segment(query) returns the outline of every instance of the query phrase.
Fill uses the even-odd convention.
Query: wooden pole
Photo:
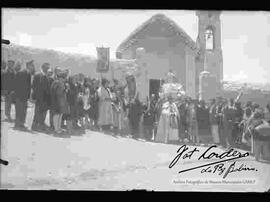
[[[113,81],[114,79],[114,66],[110,64],[112,63],[109,62],[109,67],[111,70],[111,75]]]

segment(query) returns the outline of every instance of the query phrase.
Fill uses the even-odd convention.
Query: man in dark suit
[[[50,69],[48,69],[47,73],[49,85],[49,95],[48,99],[49,103],[49,116],[50,130],[54,131],[52,130],[54,130],[53,121],[53,113],[51,99],[51,91],[50,89],[54,80],[53,73],[53,71],[51,67]]]
[[[15,129],[23,130],[27,130],[27,129],[24,125],[26,117],[27,107],[27,102],[30,97],[31,89],[31,78],[35,71],[34,61],[32,59],[31,61],[26,63],[26,68],[21,70],[16,74],[14,87],[15,97],[16,102],[15,107],[16,112]]]
[[[47,112],[49,108],[50,96],[50,85],[48,75],[48,71],[50,68],[50,64],[48,63],[44,63],[41,67],[41,72],[34,75],[32,87],[33,87],[33,92],[32,97],[34,101],[35,99],[35,109],[33,121],[31,129],[35,131],[45,131],[49,128],[45,125],[45,120]]]
[[[8,60],[7,67],[7,71],[6,69],[3,73],[3,84],[2,89],[4,90],[5,102],[5,115],[7,119],[7,121],[12,122],[12,120],[10,114],[12,102],[12,99],[14,91],[15,69],[14,71],[15,61],[11,60]]]

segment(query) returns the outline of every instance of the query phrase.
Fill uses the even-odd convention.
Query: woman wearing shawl
[[[119,87],[119,83],[118,80],[115,79],[113,80],[114,84],[111,88],[112,97],[112,101],[113,117],[113,121],[114,133],[117,134],[119,133],[120,127],[120,102],[119,97],[117,92]]]
[[[69,112],[69,108],[66,95],[67,93],[65,86],[65,80],[67,75],[63,72],[61,72],[57,75],[55,76],[57,77],[56,79],[52,84],[51,88],[52,94],[52,103],[54,112],[53,119],[55,132],[58,134],[63,132],[63,130],[61,127],[61,122],[63,114],[68,114]]]
[[[156,142],[168,143],[168,141],[177,141],[179,140],[178,131],[178,119],[176,118],[180,118],[180,117],[176,104],[171,101],[173,101],[171,96],[168,96],[168,101],[163,104],[161,109],[161,113],[159,121],[157,133],[155,139]]]
[[[129,126],[128,111],[128,98],[125,97],[124,91],[124,87],[121,86],[118,90],[117,93],[117,95],[119,99],[120,118],[118,119],[120,120],[119,125],[119,131],[122,136],[124,135],[128,135],[130,132]]]
[[[89,114],[91,105],[90,104],[90,88],[88,83],[86,82],[84,87],[84,91],[82,96],[83,106],[83,120],[84,118],[83,122],[84,128],[90,129],[90,119]]]
[[[90,90],[90,103],[89,116],[91,124],[91,128],[95,130],[96,128],[97,130],[98,122],[98,116],[99,104],[98,89],[99,83],[98,85],[98,80],[94,79],[93,79],[91,83]]]
[[[112,97],[108,84],[109,84],[108,80],[104,79],[102,79],[102,84],[98,90],[99,100],[99,110],[98,125],[103,129],[110,129],[110,128],[113,124],[113,116],[112,101]]]

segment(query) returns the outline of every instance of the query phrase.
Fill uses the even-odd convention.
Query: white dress
[[[157,134],[155,140],[157,142],[168,143],[168,141],[177,141],[179,140],[178,123],[177,116],[179,119],[179,114],[176,104],[167,102],[163,104],[159,122],[158,127]],[[174,124],[171,123],[174,122]]]

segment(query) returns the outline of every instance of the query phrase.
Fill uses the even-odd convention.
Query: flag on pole
[[[101,73],[105,73],[109,71],[110,57],[110,49],[108,48],[102,47],[98,47],[96,48],[97,52],[97,67],[96,72]]]

